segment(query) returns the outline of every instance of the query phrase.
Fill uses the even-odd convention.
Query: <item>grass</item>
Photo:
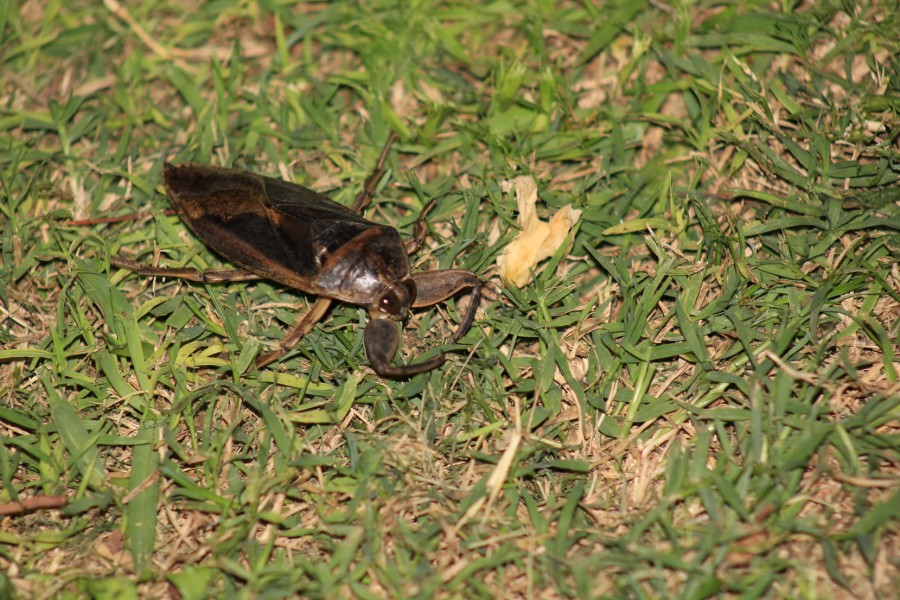
[[[0,180],[3,234],[0,264],[0,503],[10,514],[0,517],[0,597],[680,597],[892,597],[900,580],[900,358],[900,145],[900,14],[895,3],[594,3],[207,3],[50,2],[0,2]],[[405,380],[381,380],[370,371],[362,344],[364,310],[340,304],[284,361],[257,371],[252,359],[278,340],[313,299],[267,282],[195,285],[165,278],[145,279],[109,266],[116,253],[166,266],[218,267],[224,263],[166,211],[160,176],[164,161],[232,165],[293,179],[349,204],[392,130],[401,136],[368,216],[408,233],[421,205],[436,196],[429,241],[413,268],[470,268],[494,283],[474,328],[454,347],[446,367]],[[497,276],[496,259],[517,232],[515,199],[500,184],[523,173],[535,177],[545,214],[571,203],[584,212],[571,245],[544,264],[529,287],[510,289]],[[414,314],[405,326],[403,360],[426,354],[449,339],[466,301],[462,297]],[[74,220],[130,216],[137,219],[82,225]],[[47,499],[63,506],[17,508]]]

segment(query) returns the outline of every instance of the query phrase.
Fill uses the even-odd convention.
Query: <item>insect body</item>
[[[424,212],[417,223],[415,240],[405,245],[395,228],[374,223],[320,194],[299,185],[247,172],[199,165],[165,166],[164,180],[168,198],[179,215],[201,240],[240,269],[199,273],[190,269],[156,269],[117,257],[113,263],[147,275],[172,275],[198,281],[223,281],[265,278],[321,297],[279,350],[263,357],[257,364],[264,365],[279,357],[309,331],[333,299],[367,307],[371,316],[365,331],[365,347],[374,371],[384,376],[405,376],[436,368],[445,362],[443,353],[423,362],[401,365],[391,365],[400,343],[399,321],[405,318],[411,308],[433,305],[466,288],[473,288],[472,301],[453,340],[460,338],[470,327],[480,298],[482,282],[472,271],[448,270],[410,274],[408,254],[420,245],[424,236]],[[359,210],[369,201],[390,144],[390,139],[373,175],[355,204]]]

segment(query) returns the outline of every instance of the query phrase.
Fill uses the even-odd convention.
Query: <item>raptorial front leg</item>
[[[451,343],[459,340],[469,329],[473,322],[482,297],[482,291],[485,283],[471,271],[453,269],[416,273],[412,275],[417,291],[414,307],[420,307],[429,306],[447,299],[463,289],[472,288],[470,303],[467,311],[460,323],[459,328],[452,338]]]
[[[388,319],[371,319],[366,326],[364,335],[366,352],[372,367],[381,377],[405,377],[438,368],[444,364],[445,358],[443,353],[424,361],[400,365],[391,365],[400,345],[401,337],[399,324]]]
[[[258,275],[241,269],[213,270],[199,270],[192,268],[178,268],[156,267],[137,262],[120,256],[110,258],[111,264],[134,272],[140,275],[155,277],[171,277],[201,283],[220,283],[240,281],[252,281],[261,279]]]

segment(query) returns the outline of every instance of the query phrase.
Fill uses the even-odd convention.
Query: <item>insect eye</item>
[[[386,313],[392,315],[398,315],[401,311],[401,303],[395,292],[391,291],[383,296],[380,301],[381,309]]]

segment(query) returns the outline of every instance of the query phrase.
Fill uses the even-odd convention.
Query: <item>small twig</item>
[[[56,509],[64,507],[67,502],[66,496],[62,495],[56,496],[37,496],[16,502],[9,502],[0,504],[0,515],[15,515],[45,509]]]

